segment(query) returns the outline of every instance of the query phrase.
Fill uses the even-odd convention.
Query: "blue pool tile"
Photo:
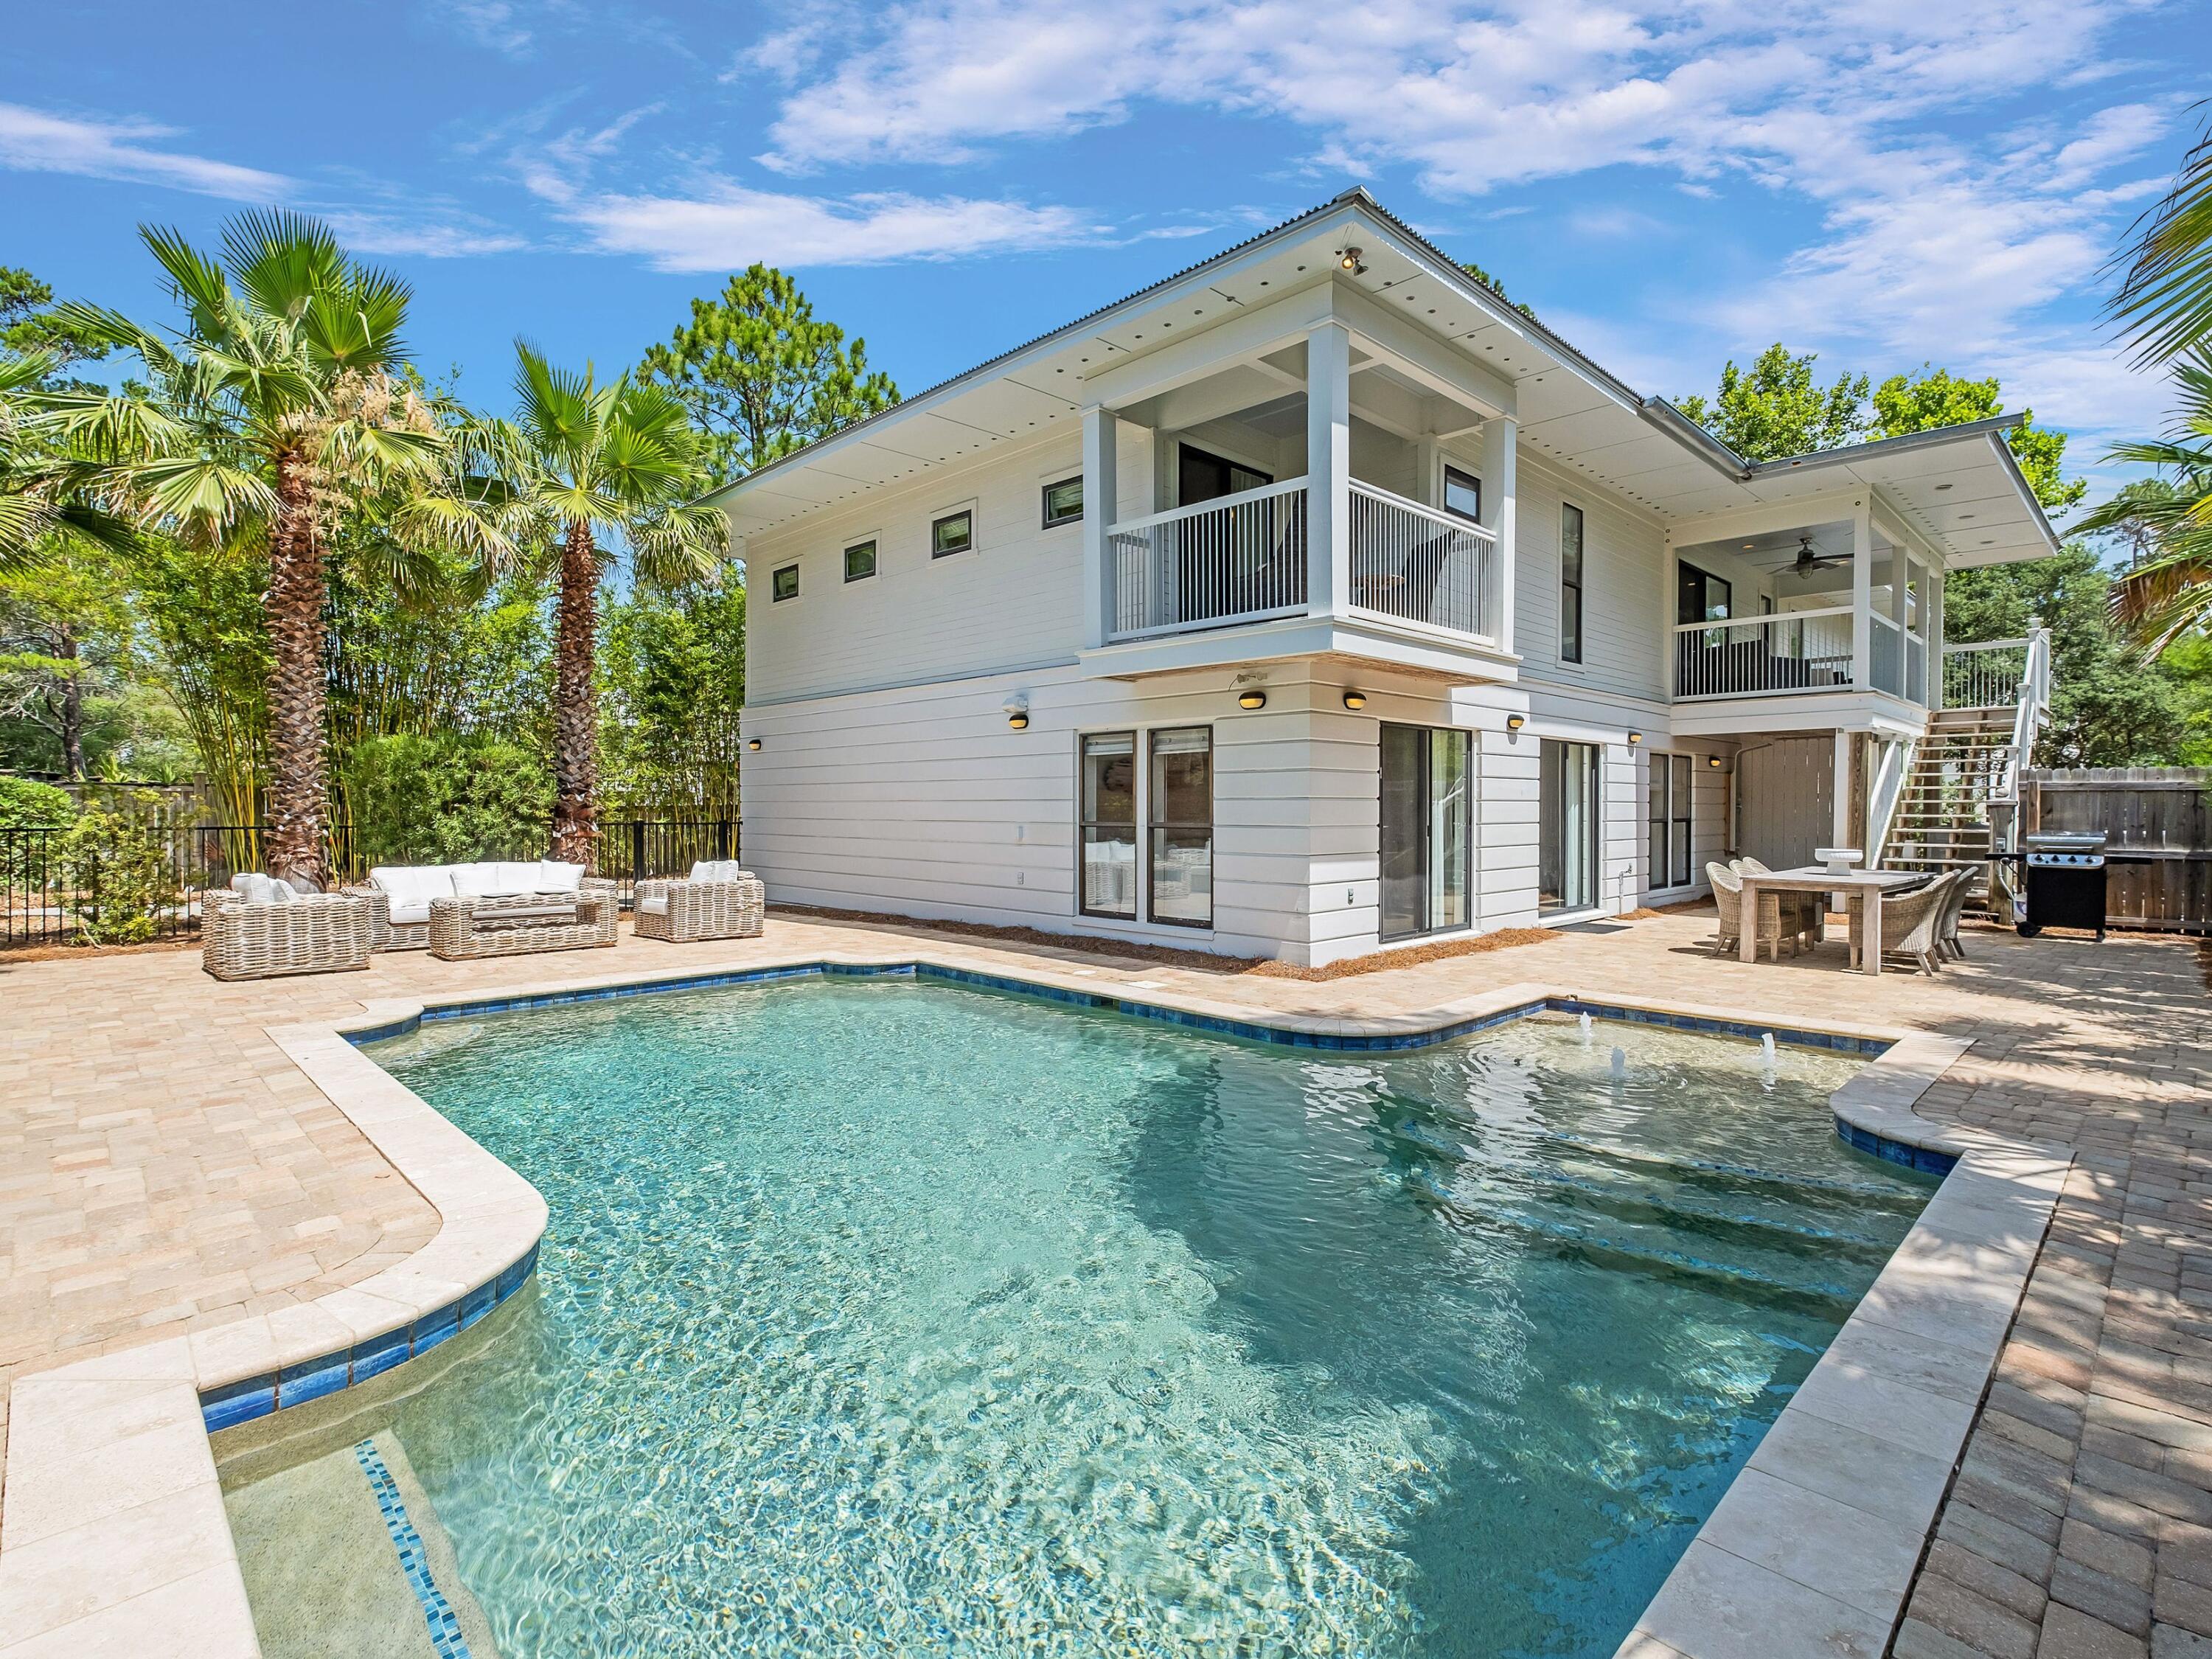
[[[243,1380],[202,1393],[200,1398],[205,1427],[210,1433],[268,1415],[276,1410],[277,1377],[271,1374]]]
[[[351,1381],[356,1384],[392,1369],[410,1357],[411,1337],[410,1329],[404,1326],[356,1343],[351,1351]]]
[[[419,1354],[458,1334],[462,1304],[457,1301],[416,1319],[412,1328],[411,1346],[413,1353]]]
[[[486,1283],[468,1292],[461,1300],[459,1323],[462,1329],[470,1328],[489,1311],[495,1303],[496,1279]]]
[[[276,1401],[279,1407],[289,1407],[334,1393],[349,1385],[350,1352],[342,1351],[283,1368],[279,1374]]]

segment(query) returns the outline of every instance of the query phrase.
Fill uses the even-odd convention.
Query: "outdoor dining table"
[[[1875,975],[1881,973],[1881,915],[1884,894],[1922,883],[1927,878],[1920,872],[1883,871],[1835,872],[1818,865],[1772,872],[1742,872],[1741,878],[1744,921],[1740,929],[1740,959],[1749,963],[1757,962],[1757,945],[1766,915],[1778,913],[1779,894],[1844,892],[1848,897],[1852,956],[1857,970]]]

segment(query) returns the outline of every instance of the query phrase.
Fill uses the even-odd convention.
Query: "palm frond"
[[[141,461],[121,470],[121,482],[129,496],[151,518],[174,523],[196,538],[211,542],[227,538],[253,521],[273,520],[282,508],[278,496],[259,472],[199,454]]]
[[[256,210],[234,218],[223,228],[224,262],[233,279],[257,308],[270,315],[297,323],[317,295],[338,289],[344,283],[344,257],[333,233],[321,221],[285,209]]]
[[[634,522],[627,528],[635,569],[641,579],[657,586],[671,588],[708,579],[718,571],[728,550],[727,521],[720,509],[688,502]]]
[[[2121,256],[2126,273],[2110,308],[2132,337],[2141,362],[2153,363],[2198,346],[2212,345],[2212,125],[2188,154],[2169,193],[2137,221],[2141,235]]]
[[[214,339],[229,332],[234,307],[222,268],[185,240],[181,232],[165,227],[141,226],[140,238],[168,276],[176,295],[187,308],[195,333]]]

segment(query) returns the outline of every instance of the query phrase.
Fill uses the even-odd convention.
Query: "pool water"
[[[370,1052],[539,1188],[551,1207],[538,1289],[477,1360],[394,1409],[392,1426],[451,1538],[458,1565],[504,1655],[1609,1655],[1935,1187],[1841,1145],[1825,1101],[1860,1061],[1728,1039],[1532,1019],[1423,1050],[1366,1054],[1292,1049],[940,983],[812,980],[442,1023]]]

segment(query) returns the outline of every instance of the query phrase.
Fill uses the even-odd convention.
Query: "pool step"
[[[1788,1311],[1841,1325],[1856,1305],[1862,1292],[1846,1285],[1819,1283],[1796,1284],[1748,1269],[1710,1261],[1682,1251],[1632,1244],[1584,1227],[1519,1212],[1469,1206],[1447,1187],[1431,1169],[1416,1169],[1405,1177],[1409,1192],[1456,1227],[1474,1234],[1507,1232],[1561,1259],[1679,1282],[1691,1283],[1735,1302]]]

